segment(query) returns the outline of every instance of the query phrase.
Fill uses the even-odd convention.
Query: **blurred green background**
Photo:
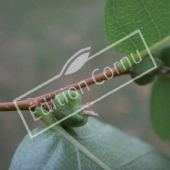
[[[47,1],[43,0],[30,1],[22,0],[4,0],[0,2],[0,102],[12,101],[12,100],[45,81],[58,74],[61,70],[65,63],[71,56],[82,48],[91,47],[91,55],[109,45],[104,29],[104,9],[105,1],[79,1],[71,0],[57,1],[51,0]],[[160,140],[155,133],[151,125],[149,113],[149,100],[151,85],[141,87],[132,83],[131,84],[95,104],[93,108],[99,115],[99,119],[104,122],[109,123],[121,129],[128,134],[139,138],[156,146],[157,148],[170,156],[169,147],[168,143]],[[25,128],[17,112],[0,112],[0,169],[8,169],[12,157],[17,147],[23,138],[27,133]],[[123,55],[113,49],[104,55],[93,60],[82,68],[82,70],[71,76],[66,78],[64,77],[35,92],[32,96],[40,95],[54,90],[86,78],[90,76],[90,71],[98,67],[103,69],[105,63],[107,64],[120,59]],[[108,89],[113,89],[124,82],[130,80],[130,76],[124,76],[112,80],[108,80],[103,86],[97,87],[95,85],[90,87],[90,93],[85,89],[86,94],[83,97],[83,102],[85,103],[102,95],[108,91]],[[23,113],[31,129],[44,124],[40,122],[34,123],[28,112]]]

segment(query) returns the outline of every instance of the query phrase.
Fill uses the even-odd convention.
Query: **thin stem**
[[[39,105],[43,102],[45,97],[46,101],[49,101],[55,97],[55,95],[61,92],[69,89],[72,87],[76,88],[78,91],[78,89],[86,87],[86,85],[92,85],[96,83],[96,82],[100,82],[104,80],[106,80],[110,77],[115,77],[127,74],[131,74],[133,71],[134,70],[129,70],[124,73],[120,73],[118,72],[116,67],[113,67],[112,70],[108,70],[103,73],[97,75],[93,77],[88,78],[79,82],[75,83],[71,85],[69,85],[61,89],[59,89],[50,93],[44,94],[44,95],[33,98],[25,99],[27,100],[18,101],[17,104],[20,110],[29,110],[29,107],[35,105],[35,107],[41,106]],[[16,108],[13,102],[7,102],[5,103],[0,103],[0,111],[15,111],[16,109]]]
[[[49,101],[55,97],[55,95],[61,92],[69,89],[72,87],[76,88],[78,91],[78,89],[86,87],[86,83],[88,85],[88,86],[104,80],[106,80],[110,77],[112,77],[112,74],[114,74],[114,77],[121,76],[119,75],[129,74],[133,72],[133,69],[129,69],[132,67],[129,64],[129,60],[133,66],[135,64],[133,58],[132,60],[132,56],[129,56],[128,60],[124,60],[117,63],[117,67],[113,67],[112,70],[113,71],[108,70],[104,73],[99,74],[94,77],[93,77],[83,80],[85,83],[80,83],[83,81],[70,85],[69,85],[63,88],[44,95],[29,99],[16,102],[20,110],[29,110],[30,104],[33,105],[35,105],[35,107],[40,106],[41,103],[44,102],[44,98],[47,100],[45,101]],[[16,108],[13,102],[8,102],[6,103],[0,103],[0,111],[12,111],[16,110]],[[159,42],[150,47],[150,51],[152,52],[163,45],[170,41],[170,35]],[[140,53],[141,57],[143,58],[147,56],[149,51],[145,50],[141,52]],[[138,55],[134,54],[135,61],[137,58],[138,60]],[[126,70],[124,68],[125,66]],[[107,76],[108,78],[106,78]],[[129,71],[126,71],[127,70]]]

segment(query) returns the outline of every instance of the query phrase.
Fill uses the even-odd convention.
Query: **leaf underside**
[[[91,118],[85,126],[78,128],[66,128],[67,133],[68,132],[84,146],[91,152],[95,155],[100,159],[113,170],[159,170],[161,169],[166,170],[170,170],[170,160],[165,156],[160,153],[152,147],[142,142],[137,139],[130,137],[113,127],[109,125],[104,124],[92,118]],[[88,158],[74,147],[59,134],[51,130],[49,130],[31,140],[28,135],[25,137],[19,146],[13,158],[11,163],[10,170],[21,170],[31,169],[38,170],[42,169],[55,170],[100,170],[100,167]],[[40,127],[32,131],[33,135],[45,127]]]
[[[110,42],[113,43],[117,41],[136,30],[140,30],[145,40],[148,47],[149,47],[160,41],[166,37],[170,34],[170,1],[168,0],[127,0],[129,1],[121,0],[107,0],[105,8],[105,27],[106,33]],[[130,38],[124,42],[114,47],[117,50],[121,52],[126,54],[135,53],[137,49],[142,52],[145,48],[141,39],[140,35],[135,35]]]

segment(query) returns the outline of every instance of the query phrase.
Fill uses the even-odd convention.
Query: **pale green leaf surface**
[[[170,1],[168,0],[113,0],[107,0],[105,8],[105,27],[106,33],[111,44],[115,42],[136,30],[140,30],[148,46],[149,47],[160,41],[166,37],[170,35]],[[122,43],[114,47],[117,50],[121,52],[126,54],[135,53],[137,49],[140,51],[146,50],[143,44],[139,35],[136,35]]]
[[[152,90],[150,106],[151,118],[152,124],[156,132],[161,139],[165,140],[169,140],[170,138],[170,75],[162,75],[164,76],[159,76],[153,86]]]
[[[66,128],[67,131],[84,146],[91,152],[95,155],[100,159],[113,170],[170,170],[170,160],[165,156],[160,153],[152,147],[144,143],[137,139],[130,137],[113,127],[109,125],[104,124],[92,118],[91,118],[85,126],[78,128]],[[44,169],[53,170],[100,170],[99,166],[89,159],[74,147],[60,135],[52,130],[49,130],[31,140],[28,135],[23,139],[16,152],[11,163],[10,170],[26,170],[30,169],[37,170],[46,170]],[[40,127],[32,131],[34,134],[43,129],[45,127]]]

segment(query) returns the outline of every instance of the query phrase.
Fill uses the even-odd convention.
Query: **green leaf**
[[[170,76],[168,75],[162,75],[164,76],[159,76],[153,86],[152,90],[150,106],[151,116],[152,124],[156,132],[161,139],[166,140],[170,139]]]
[[[144,0],[130,0],[126,1],[118,0],[107,0],[105,8],[105,27],[106,33],[111,44],[115,42],[136,30],[140,30],[145,40],[148,47],[150,47],[170,35],[169,31],[170,25],[169,19],[170,15],[169,9],[170,9],[170,0],[150,0],[152,1]],[[124,42],[114,47],[117,50],[125,54],[136,53],[136,50],[143,51],[145,48],[141,39],[139,35],[135,35],[130,38]]]
[[[145,85],[153,81],[156,73],[164,66],[164,62],[158,58],[156,58],[154,59],[157,66],[157,68],[156,68],[140,78],[136,79],[135,82],[136,83],[140,85]],[[147,57],[145,58],[138,64],[134,66],[134,73],[132,74],[132,78],[134,78],[141,75],[143,73],[149,70],[150,68],[151,70],[154,66],[153,62],[150,57]]]
[[[65,130],[70,134],[84,146],[92,153],[96,156],[113,170],[168,170],[170,169],[170,160],[166,156],[162,154],[154,148],[134,138],[128,136],[117,129],[109,125],[101,123],[97,120],[90,118],[88,122],[85,126],[78,128],[66,128]],[[9,170],[24,170],[29,169],[38,170],[42,169],[55,170],[101,170],[98,164],[99,163],[95,163],[81,152],[60,134],[52,130],[49,130],[31,140],[28,135],[25,137],[19,146],[13,158]],[[32,133],[34,134],[44,129],[44,127],[40,127],[35,129]]]

